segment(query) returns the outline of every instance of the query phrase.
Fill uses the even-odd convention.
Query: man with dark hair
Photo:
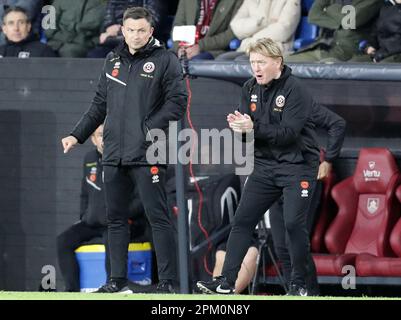
[[[149,10],[152,15],[154,22],[153,27],[155,28],[154,35],[158,40],[166,41],[170,31],[164,29],[167,12],[167,3],[163,0],[108,0],[102,26],[98,45],[93,49],[89,51],[87,56],[90,58],[103,58],[119,44],[123,37],[121,31],[121,27],[123,20],[123,15],[126,9],[130,7],[143,7]]]
[[[106,245],[106,251],[105,266],[108,279],[110,276],[110,267],[109,252],[107,244],[107,220],[103,181],[102,182],[103,168],[102,164],[103,142],[103,124],[95,130],[91,137],[92,142],[97,148],[88,152],[85,157],[83,167],[83,175],[81,184],[80,205],[80,216],[78,221],[57,236],[57,251],[60,270],[64,279],[66,292],[80,292],[80,280],[79,266],[75,254],[75,250],[86,242],[91,241],[97,238],[104,238],[100,241]],[[130,238],[131,242],[143,242],[151,240],[148,234],[148,224],[144,214],[144,209],[134,189],[129,198],[129,210],[128,214],[130,225]]]
[[[136,185],[146,214],[151,226],[158,268],[159,283],[157,288],[160,293],[174,293],[173,282],[176,278],[176,249],[174,233],[167,206],[165,186],[166,162],[161,160],[152,164],[147,158],[147,149],[154,143],[152,129],[168,130],[169,122],[179,120],[185,112],[187,97],[187,93],[184,86],[182,69],[178,59],[173,53],[168,51],[153,37],[152,16],[147,9],[140,7],[128,8],[124,14],[122,30],[124,41],[112,52],[107,57],[100,78],[96,94],[91,106],[75,127],[69,136],[62,139],[65,154],[78,143],[83,143],[101,123],[105,122],[104,129],[104,146],[103,161],[111,267],[111,279],[97,292],[127,292],[127,264],[128,230],[127,220],[128,192]]]
[[[5,11],[10,8],[17,7],[24,9],[28,17],[31,22],[32,28],[32,34],[38,35],[40,30],[41,22],[41,17],[42,13],[41,10],[45,2],[41,0],[0,0],[0,21],[2,21],[4,16]],[[0,45],[4,45],[6,42],[4,35],[0,29]]]
[[[10,7],[5,11],[3,19],[2,28],[3,32],[6,37],[6,44],[1,46],[0,47],[0,57],[17,57],[21,58],[38,57],[55,57],[56,55],[54,51],[48,46],[42,43],[35,38],[34,34],[31,33],[31,23],[28,17],[28,15],[25,9],[18,7]]]

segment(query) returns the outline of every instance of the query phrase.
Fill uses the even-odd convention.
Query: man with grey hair
[[[284,64],[282,52],[276,42],[268,38],[263,38],[250,45],[248,49],[253,77],[243,85],[239,110],[229,114],[227,120],[230,127],[235,133],[253,133],[255,151],[254,170],[248,178],[235,215],[231,232],[228,240],[226,257],[221,275],[210,282],[199,281],[197,285],[204,293],[234,294],[234,284],[243,259],[249,247],[255,227],[268,209],[282,196],[283,200],[283,216],[290,245],[293,270],[289,294],[294,295],[307,295],[305,280],[307,271],[306,266],[310,256],[309,240],[306,225],[306,215],[312,196],[312,192],[315,186],[319,163],[319,149],[315,137],[315,126],[311,118],[313,100],[302,83],[291,74],[291,69]]]

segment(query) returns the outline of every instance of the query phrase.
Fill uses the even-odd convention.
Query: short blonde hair
[[[280,45],[276,42],[274,41],[270,38],[261,38],[254,42],[249,45],[246,51],[247,55],[249,56],[252,52],[261,54],[267,57],[276,58],[274,59],[281,58],[281,68],[283,68],[284,62],[283,54]]]

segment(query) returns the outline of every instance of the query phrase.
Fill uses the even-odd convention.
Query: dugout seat
[[[314,255],[314,259],[317,269],[318,275],[343,276],[342,269],[345,265],[355,265],[357,254],[368,254],[379,257],[389,257],[393,255],[389,239],[390,233],[399,215],[398,206],[395,195],[395,191],[400,182],[400,174],[393,156],[387,148],[364,148],[360,150],[354,175],[333,186],[332,195],[339,209],[337,214],[325,235],[325,243],[329,254],[322,254]]]
[[[396,257],[379,257],[369,254],[362,254],[356,257],[356,271],[358,276],[365,277],[401,277],[401,219],[399,219],[392,231],[390,235],[390,243],[393,253],[395,253]],[[400,203],[401,201],[401,186],[399,186],[396,191],[396,195]]]

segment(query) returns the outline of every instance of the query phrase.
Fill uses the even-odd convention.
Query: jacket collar
[[[158,40],[152,36],[144,47],[141,48],[133,55],[130,53],[127,45],[124,39],[120,42],[120,44],[112,51],[117,55],[131,59],[135,57],[141,56],[144,55],[149,55],[154,51],[160,49],[164,48],[163,47],[159,40]]]
[[[269,83],[265,85],[261,85],[262,88],[266,89],[279,83],[285,80],[292,74],[292,70],[289,66],[285,65],[284,66],[284,67],[279,78],[278,79],[274,79]],[[256,78],[252,78],[254,79],[252,80],[250,90],[253,90],[254,87],[258,85]]]
[[[27,43],[31,42],[36,41],[38,40],[36,36],[32,33],[30,33],[26,38],[18,42],[14,42],[9,40],[6,38],[6,44],[10,46],[22,46],[26,44]]]

